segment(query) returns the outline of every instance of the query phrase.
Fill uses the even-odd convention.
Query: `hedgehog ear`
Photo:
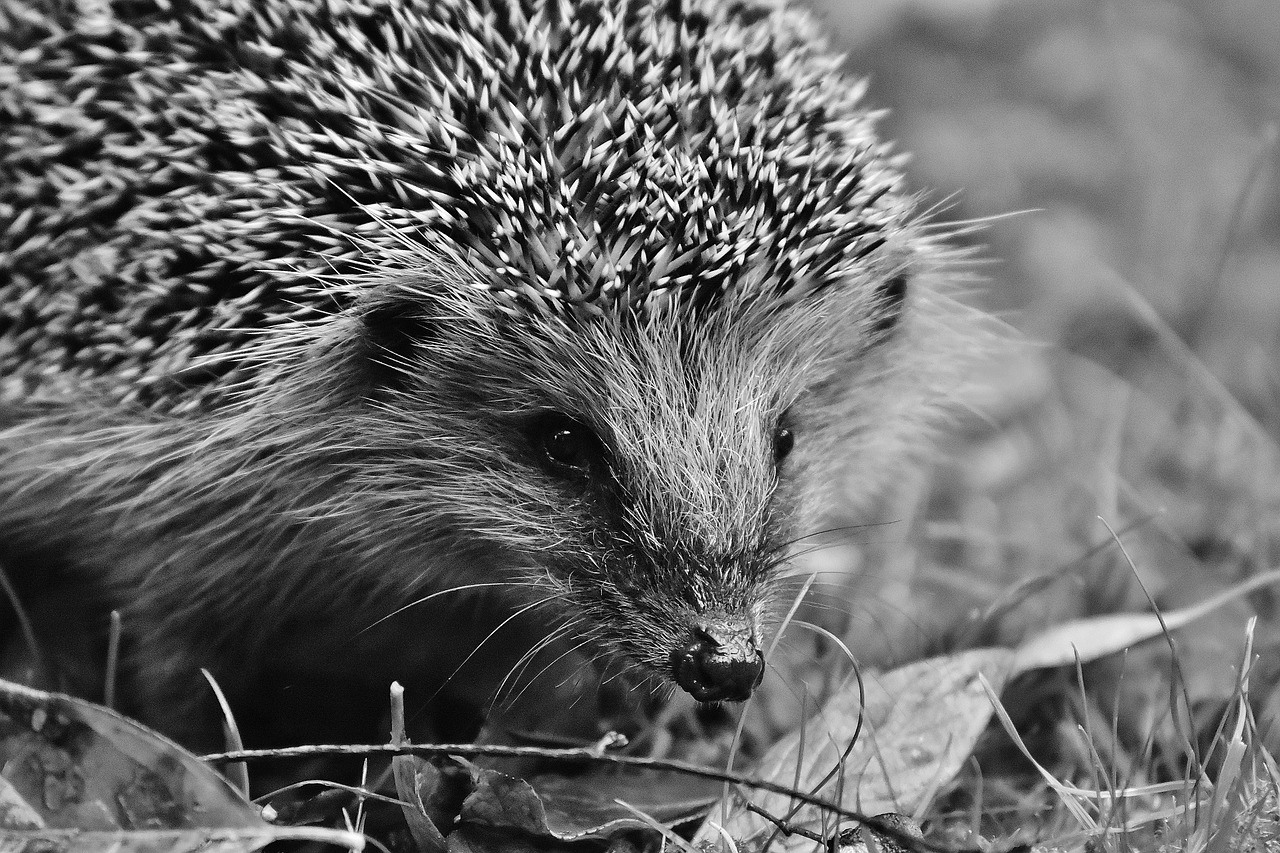
[[[877,340],[884,338],[895,328],[901,318],[908,288],[908,275],[900,271],[885,280],[875,289],[875,304],[872,315],[871,336]]]
[[[415,357],[418,346],[436,335],[436,320],[426,312],[423,300],[388,294],[382,294],[357,306],[358,336],[361,365],[374,388],[400,388],[414,375]]]

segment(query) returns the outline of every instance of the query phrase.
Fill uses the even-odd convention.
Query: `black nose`
[[[672,676],[678,685],[699,702],[740,701],[747,699],[762,680],[764,669],[764,656],[746,630],[716,630],[706,627],[698,627],[693,630],[691,642],[673,652],[671,656]]]

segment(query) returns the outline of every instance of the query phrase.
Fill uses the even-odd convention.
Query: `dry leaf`
[[[763,779],[821,795],[867,815],[890,811],[911,813],[958,771],[992,716],[992,705],[976,676],[983,674],[997,693],[1015,676],[1034,669],[1094,660],[1180,628],[1254,589],[1280,580],[1280,571],[1258,576],[1197,606],[1162,614],[1114,614],[1069,622],[1032,637],[1016,650],[996,648],[977,649],[921,661],[866,679],[866,707],[860,710],[857,682],[847,685],[798,731],[778,742],[761,761],[758,775]],[[775,825],[747,809],[741,792],[736,791],[713,811],[695,841],[718,843],[717,823],[744,848],[758,847],[775,834]],[[830,836],[832,817],[816,807],[799,807],[784,795],[755,793],[749,799],[757,807],[795,827]],[[863,727],[854,743],[860,717]]]
[[[1197,605],[1156,615],[1152,613],[1120,613],[1075,620],[1055,626],[1027,640],[1018,648],[1015,669],[1019,673],[1036,669],[1074,664],[1077,655],[1082,662],[1092,661],[1121,651],[1136,644],[1161,636],[1165,628],[1174,631],[1208,614],[1214,610],[1256,589],[1276,583],[1280,578],[1280,571],[1272,571],[1252,578]]]
[[[111,849],[124,853],[199,851],[252,851],[278,839],[322,840],[354,849],[363,849],[363,835],[311,827],[277,827],[263,820],[259,810],[201,760],[164,737],[108,709],[60,694],[47,693],[0,680],[0,829],[8,851],[56,849],[65,853]]]
[[[649,824],[637,818],[632,810],[617,804],[620,799],[659,822],[677,823],[694,818],[707,809],[720,795],[720,783],[669,772],[649,771],[591,773],[576,777],[542,777],[527,781],[486,769],[473,769],[475,787],[462,806],[458,823],[516,830],[531,836],[567,842],[588,839],[606,839],[622,830],[649,830]]]
[[[989,647],[926,660],[865,679],[866,707],[859,709],[860,692],[855,681],[834,695],[801,731],[788,736],[771,748],[760,764],[760,777],[840,801],[863,813],[910,812],[939,785],[948,781],[965,761],[992,714],[991,703],[976,677],[981,671],[992,684],[1003,684],[1012,673],[1013,650]],[[739,793],[719,805],[694,841],[714,841],[720,834],[708,825],[713,821],[749,849],[773,835],[775,826],[747,809]],[[757,793],[750,798],[757,807],[796,826],[829,836],[831,817],[817,808],[805,806],[791,815],[793,804],[785,795]],[[860,716],[864,723],[856,741],[851,744]],[[819,790],[819,785],[835,767],[840,769]]]

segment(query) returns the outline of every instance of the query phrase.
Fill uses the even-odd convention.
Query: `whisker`
[[[846,579],[852,576],[867,578],[888,577],[889,571],[877,572],[861,568],[854,572],[844,569],[818,569],[806,569],[781,575],[776,579],[774,583],[783,584],[794,583],[811,575],[834,577],[840,579]],[[840,588],[844,585],[837,580],[817,580],[815,585]]]
[[[522,688],[509,700],[507,707],[513,707],[523,696],[551,667],[564,658],[590,644],[590,637],[584,637],[576,644],[571,646],[548,663],[540,670],[527,680]],[[529,659],[524,666],[531,665],[533,660]],[[581,665],[572,674],[576,675],[581,669]],[[556,687],[562,687],[566,682],[562,682]]]
[[[553,596],[541,599],[536,600],[522,607],[511,614],[495,627],[483,640],[478,643],[451,674],[447,677],[430,697],[425,701],[428,703],[435,699],[440,693],[479,651],[503,628],[511,622],[529,611],[557,600]]]
[[[811,609],[846,617],[850,617],[856,614],[857,611],[851,605],[844,607],[837,606],[836,604],[829,604],[818,602],[808,601],[805,606]]]
[[[494,692],[495,703],[499,702],[498,697],[503,696],[509,684],[514,686],[519,677],[537,655],[545,648],[560,639],[565,633],[562,628],[556,628],[524,651],[518,659],[511,666]]]
[[[454,593],[469,591],[482,588],[501,587],[522,587],[525,585],[514,582],[486,582],[457,586],[436,592],[410,602],[384,616],[357,632],[357,636],[366,632],[397,615],[409,609],[441,596]]]
[[[846,533],[857,530],[868,529],[900,524],[900,520],[876,521],[875,522],[855,523],[835,526],[814,531],[794,537],[779,544],[778,548],[788,548],[805,540],[820,536],[841,533]]]
[[[556,662],[566,656],[581,649],[586,646],[590,645],[591,640],[588,636],[576,645],[569,649],[541,671],[535,678],[539,677]],[[555,686],[561,688],[568,684],[572,678],[576,677],[583,669],[591,664],[590,659],[585,658],[579,665]],[[573,701],[575,705],[580,697],[575,697]]]
[[[507,688],[508,683],[514,689],[540,652],[556,642],[569,637],[577,622],[575,621],[558,626],[545,637],[533,645],[509,670],[495,694],[500,697]],[[586,644],[585,639],[558,655],[527,681],[517,694],[502,702],[507,708],[512,707],[532,684],[557,662]]]
[[[590,641],[585,639],[568,649],[554,660],[545,666],[529,680],[512,701],[514,705],[556,662],[588,645]],[[562,688],[580,673],[586,667],[590,665],[590,661],[585,659],[566,676],[566,677],[556,684],[556,689]],[[572,710],[584,697],[580,690],[572,698],[568,707]]]
[[[606,686],[623,677],[627,670],[619,663],[616,672],[606,677],[602,677],[601,685]],[[613,666],[615,662],[611,660],[606,665],[606,675],[608,667]]]

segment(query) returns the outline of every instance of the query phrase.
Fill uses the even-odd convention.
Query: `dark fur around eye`
[[[540,415],[530,424],[527,433],[531,447],[544,467],[551,472],[561,477],[581,477],[589,474],[603,462],[603,447],[595,433],[583,423],[567,415],[556,412],[548,412]]]
[[[791,429],[784,427],[779,427],[774,434],[774,445],[773,445],[775,465],[781,465],[792,451],[795,443],[795,435]]]

